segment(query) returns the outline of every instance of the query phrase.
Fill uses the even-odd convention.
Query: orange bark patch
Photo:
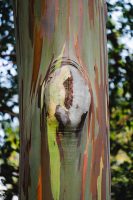
[[[82,58],[81,55],[81,49],[79,48],[81,48],[79,39],[78,34],[75,38],[75,42],[74,40],[75,44],[74,42],[76,56],[80,65],[81,65],[81,67],[85,68],[83,64]],[[84,71],[84,70],[83,69],[83,71]]]
[[[37,200],[42,200],[42,178],[41,171],[40,169],[38,181],[37,192]]]
[[[93,25],[94,25],[94,0],[88,0],[88,4],[89,14],[90,24]]]
[[[46,0],[41,0],[41,16],[43,16],[46,11]]]
[[[77,58],[79,62],[80,63],[81,63],[80,60],[80,53],[78,41],[78,35],[75,39],[75,50]]]
[[[92,158],[91,173],[90,172],[91,176],[91,187],[92,199],[97,199],[97,179],[100,174],[100,162],[102,154],[101,154],[103,147],[103,142],[100,131],[97,138],[94,142],[93,145]]]
[[[38,77],[39,71],[41,60],[42,46],[43,42],[43,38],[41,36],[40,26],[39,28],[36,24],[35,30],[34,45],[34,51],[33,66],[32,76],[31,87],[31,92],[35,93],[35,90]]]
[[[82,179],[82,195],[81,200],[84,200],[85,188],[86,179],[87,167],[88,157],[87,152],[84,153],[83,162],[83,166]]]

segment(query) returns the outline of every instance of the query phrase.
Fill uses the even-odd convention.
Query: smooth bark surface
[[[15,6],[17,53],[19,73],[20,109],[21,144],[20,161],[20,199],[25,200],[100,200],[110,200],[110,195],[109,155],[108,128],[108,88],[107,65],[106,39],[105,22],[105,6],[103,0],[32,0],[26,1],[18,0]]]

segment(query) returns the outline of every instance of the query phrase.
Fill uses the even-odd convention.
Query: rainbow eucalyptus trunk
[[[15,6],[17,53],[19,73],[20,105],[21,148],[20,157],[20,199],[25,200],[110,200],[109,155],[108,130],[108,91],[107,62],[105,21],[104,4],[104,0],[32,0],[26,1],[18,0]]]

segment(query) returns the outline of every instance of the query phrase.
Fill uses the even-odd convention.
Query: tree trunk
[[[25,200],[105,200],[110,199],[109,151],[108,128],[108,88],[107,65],[106,38],[104,8],[104,0],[32,0],[26,1],[18,0],[15,6],[17,52],[19,78],[20,110],[20,138],[21,142],[20,163],[20,199]]]

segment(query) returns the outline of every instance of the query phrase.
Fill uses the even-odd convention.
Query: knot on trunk
[[[54,121],[57,120],[59,126],[58,127],[59,131],[64,131],[73,132],[82,130],[82,128],[84,124],[85,119],[89,110],[91,99],[90,91],[89,90],[88,85],[85,80],[83,74],[78,66],[79,65],[74,63],[76,62],[68,61],[69,62],[64,61],[60,62],[60,63],[56,61],[49,71],[49,74],[47,75],[47,79],[45,83],[45,88],[43,88],[44,93],[43,98],[43,106],[45,103],[45,111],[48,118]]]

